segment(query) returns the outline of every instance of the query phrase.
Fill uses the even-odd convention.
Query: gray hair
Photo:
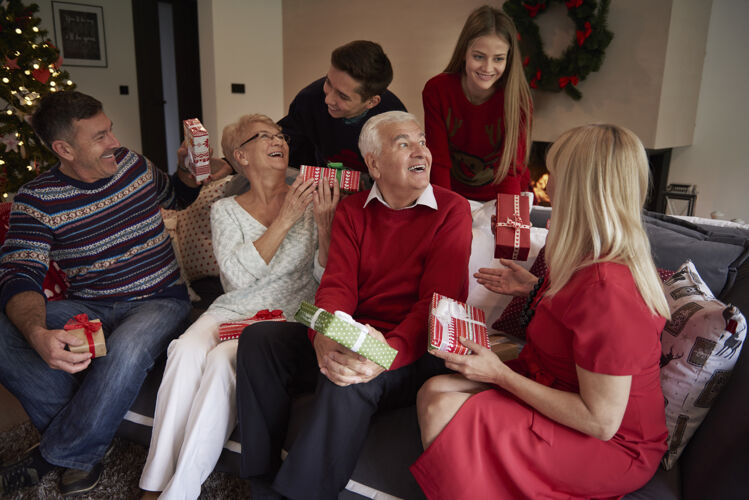
[[[359,138],[358,145],[361,155],[364,156],[370,153],[377,155],[382,151],[382,138],[379,132],[382,125],[390,123],[399,123],[409,121],[413,121],[421,126],[420,122],[413,114],[403,111],[389,111],[374,116],[367,120],[361,131]]]

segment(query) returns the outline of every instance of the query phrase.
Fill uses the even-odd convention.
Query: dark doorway
[[[202,120],[202,110],[200,76],[197,0],[132,0],[133,17],[142,147],[142,153],[161,168],[166,170],[170,158],[176,156],[176,151],[169,151],[167,147],[167,125],[164,115],[164,107],[168,99],[177,101],[178,121],[196,117]],[[169,10],[172,14],[172,20],[174,64],[165,65],[174,68],[174,75],[162,75],[162,65],[159,14]],[[177,95],[164,95],[164,77],[171,78],[176,78]],[[170,4],[171,9],[158,9],[160,4]],[[183,139],[180,125],[179,142]]]

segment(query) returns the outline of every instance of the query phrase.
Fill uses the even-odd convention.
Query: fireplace
[[[651,186],[648,198],[645,204],[645,209],[656,212],[665,213],[666,209],[666,191],[672,148],[653,150],[646,150],[649,159]],[[546,153],[551,143],[537,141],[532,144],[528,165],[530,171],[531,183],[533,187],[536,203],[545,206],[549,206],[548,197],[545,191],[546,183],[548,179],[548,172],[545,161]]]

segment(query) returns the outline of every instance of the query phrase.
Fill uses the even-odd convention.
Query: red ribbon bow
[[[525,3],[522,5],[527,9],[528,13],[531,18],[535,17],[541,10],[545,9],[546,5],[545,3],[540,3],[533,5],[529,5]]]
[[[264,309],[266,310],[261,310],[256,313],[251,319],[256,320],[270,320],[284,316],[282,310],[272,310]]]
[[[567,0],[565,3],[568,9],[580,7],[582,5],[583,1],[584,0]]]
[[[573,86],[577,85],[579,80],[577,76],[571,76],[567,77],[560,77],[559,80],[559,87],[562,88],[566,87],[568,84],[572,84]]]
[[[585,40],[590,36],[592,32],[592,28],[590,22],[586,22],[584,26],[585,30],[577,30],[576,32],[577,42],[579,46],[582,46]]]
[[[87,314],[83,313],[75,316],[64,325],[64,330],[72,330],[83,329],[88,343],[90,353],[94,356],[96,355],[93,334],[97,332],[101,327],[101,323],[98,321],[94,322],[89,320]]]

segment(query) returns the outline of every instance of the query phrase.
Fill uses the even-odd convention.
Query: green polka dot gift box
[[[294,315],[295,320],[307,326],[381,366],[385,369],[389,369],[396,356],[398,351],[387,344],[369,335],[366,326],[355,321],[348,314],[338,311],[334,314],[307,302],[302,302],[299,309]]]

